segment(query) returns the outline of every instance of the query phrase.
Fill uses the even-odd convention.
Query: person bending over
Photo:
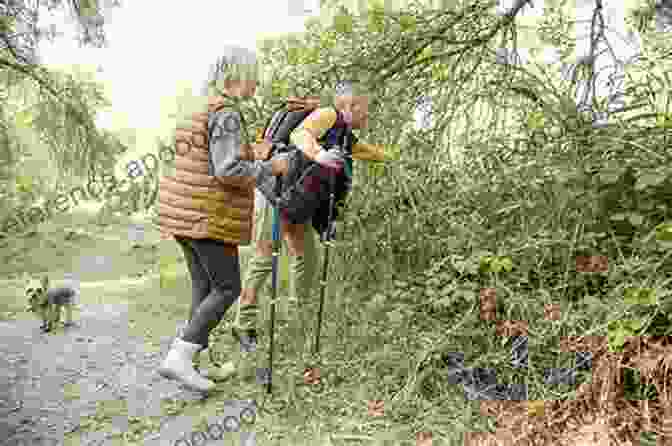
[[[273,209],[262,193],[257,190],[255,196],[254,236],[256,247],[253,256],[249,261],[234,326],[234,335],[240,340],[242,350],[250,350],[255,348],[257,335],[256,324],[259,310],[257,298],[272,270],[272,223]],[[310,294],[318,264],[317,251],[310,221],[302,224],[291,224],[281,218],[281,228],[283,239],[287,246],[290,258],[289,265],[290,299],[300,305],[305,303]],[[318,142],[326,133],[338,125],[337,114],[333,108],[318,108],[311,114],[292,132],[290,139],[308,158],[321,164],[343,169],[342,159],[332,159]],[[336,92],[334,99],[335,107],[343,116],[352,129],[360,129],[366,127],[368,120],[368,97],[360,84],[354,83],[347,83],[344,88]],[[382,147],[356,141],[351,148],[353,160],[384,161],[385,157]]]

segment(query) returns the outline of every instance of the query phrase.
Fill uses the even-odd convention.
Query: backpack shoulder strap
[[[312,110],[291,111],[287,110],[285,115],[281,122],[277,126],[272,137],[272,141],[282,143],[289,145],[290,141],[289,141],[291,133],[314,111]]]
[[[289,145],[289,139],[291,132],[301,124],[306,117],[319,107],[319,99],[310,98],[290,97],[287,102],[276,110],[267,123],[264,129],[264,134],[269,133],[273,142],[281,142]]]
[[[336,122],[329,132],[335,132],[331,136],[335,139],[336,143],[340,147],[347,151],[347,152],[351,152],[351,148],[352,136],[353,136],[351,130],[347,124],[344,119],[343,113],[338,110],[334,108],[337,116]]]
[[[277,129],[279,125],[285,118],[288,112],[288,110],[284,106],[277,109],[271,116],[264,127],[263,132],[263,136],[265,139],[267,132],[271,137],[272,138]]]

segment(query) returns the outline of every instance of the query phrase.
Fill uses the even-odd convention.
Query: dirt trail
[[[96,402],[122,398],[127,401],[128,416],[160,416],[161,433],[159,438],[147,439],[140,444],[146,445],[173,445],[183,432],[193,431],[192,420],[178,417],[161,416],[160,399],[170,398],[189,401],[199,399],[199,395],[182,389],[175,383],[163,379],[155,373],[155,369],[172,341],[170,337],[160,338],[160,352],[148,352],[143,341],[128,336],[127,305],[82,305],[78,327],[48,335],[43,334],[38,330],[39,321],[26,319],[0,323],[0,439],[5,439],[3,446],[61,445],[65,434],[80,429],[80,418],[96,413]],[[82,433],[82,445],[107,445],[103,433]],[[128,430],[128,418],[120,415],[112,424],[121,432]],[[78,398],[68,399],[65,390],[68,384],[75,384],[79,390]],[[237,415],[241,411],[232,407],[231,415]]]
[[[155,371],[168,350],[175,330],[175,320],[183,319],[190,291],[188,279],[177,277],[178,288],[170,295],[160,291],[159,280],[149,272],[158,258],[155,248],[159,236],[150,229],[140,238],[141,249],[133,249],[126,221],[102,228],[91,225],[86,215],[74,214],[65,218],[61,228],[55,221],[48,234],[16,242],[15,253],[0,270],[2,278],[0,297],[7,308],[17,311],[16,319],[0,320],[0,446],[141,445],[153,446],[174,445],[182,435],[198,430],[196,417],[171,413],[216,414],[216,422],[229,415],[238,417],[247,404],[237,400],[225,400],[220,396],[206,406],[198,406],[201,395],[183,389],[176,383],[161,378]],[[74,318],[78,326],[43,335],[39,329],[40,321],[33,315],[20,312],[24,303],[21,272],[36,276],[48,272],[54,286],[70,270],[80,281]],[[155,417],[157,436],[127,443],[112,433],[129,431],[129,417]],[[100,403],[122,407],[118,416],[111,417],[111,429],[106,418],[92,428],[90,416],[100,415]],[[162,410],[162,402],[189,402],[184,410]],[[223,392],[231,393],[238,381],[234,378],[221,384]],[[254,444],[254,438],[245,432],[233,433],[244,441],[240,445]],[[63,236],[75,228],[80,235],[69,239]],[[179,255],[177,244],[169,247]],[[243,424],[241,431],[254,429]],[[135,328],[129,334],[129,323]]]

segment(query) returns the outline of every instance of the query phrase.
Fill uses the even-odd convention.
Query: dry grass
[[[496,417],[498,425],[497,433],[471,433],[465,436],[465,446],[514,445],[518,446],[531,445],[547,446],[552,445],[582,446],[639,445],[640,431],[651,431],[658,434],[658,444],[668,446],[672,437],[672,361],[672,337],[633,337],[628,340],[623,351],[616,353],[608,351],[606,338],[596,336],[585,338],[568,338],[563,346],[566,350],[579,351],[591,351],[593,355],[593,381],[580,386],[575,401],[545,401],[543,415],[534,417],[528,415],[528,402],[498,401],[485,401],[481,403],[482,413]],[[659,395],[657,401],[623,399],[622,371],[624,367],[638,368],[644,381],[655,385]]]

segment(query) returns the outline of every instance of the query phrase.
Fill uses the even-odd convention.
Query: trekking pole
[[[272,297],[271,304],[270,327],[269,369],[267,388],[267,393],[272,394],[272,374],[273,360],[275,309],[277,294],[277,284],[278,266],[280,247],[280,234],[279,209],[277,203],[273,208],[272,243]],[[281,189],[281,177],[276,177],[276,196],[278,196]]]
[[[327,275],[329,263],[329,250],[333,233],[333,222],[332,222],[335,197],[335,174],[330,168],[330,187],[329,208],[328,221],[327,226],[323,232],[321,238],[325,248],[323,267],[323,273],[321,282],[320,301],[316,334],[314,349],[314,353],[318,355],[320,348],[320,334],[323,310],[327,283]]]

